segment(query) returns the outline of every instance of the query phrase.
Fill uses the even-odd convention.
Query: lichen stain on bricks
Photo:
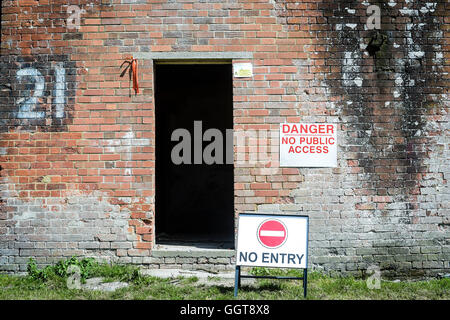
[[[351,139],[360,146],[357,155],[359,164],[363,166],[365,173],[370,173],[373,179],[375,189],[388,188],[395,171],[391,173],[387,167],[385,172],[376,166],[396,165],[405,166],[407,171],[392,187],[396,188],[401,187],[411,191],[409,183],[416,180],[421,169],[423,159],[430,157],[420,149],[433,143],[424,130],[428,114],[424,112],[429,100],[440,103],[442,87],[436,84],[442,79],[443,65],[434,63],[435,52],[442,51],[443,37],[440,20],[422,8],[437,8],[437,4],[418,2],[410,3],[397,3],[395,8],[391,5],[380,4],[386,16],[396,15],[400,20],[403,15],[413,16],[422,23],[405,24],[407,31],[402,45],[392,46],[393,42],[402,37],[406,31],[382,30],[367,31],[361,22],[357,30],[337,32],[337,37],[330,37],[331,43],[328,52],[332,52],[333,47],[346,47],[343,53],[336,52],[333,56],[337,57],[341,54],[342,67],[340,73],[341,83],[334,81],[335,75],[330,73],[328,77],[329,89],[337,94],[345,93],[345,97],[340,105],[342,114],[351,131],[355,131],[355,138]],[[332,12],[336,22],[348,20],[345,10],[339,6]],[[373,48],[369,55],[358,46],[361,39],[369,39],[369,43]],[[409,11],[400,11],[399,15],[395,13],[401,5],[405,5]],[[353,1],[355,8],[361,8],[357,1]],[[360,144],[364,140],[370,144]],[[432,39],[428,44],[425,39]],[[418,6],[423,10],[415,10]]]

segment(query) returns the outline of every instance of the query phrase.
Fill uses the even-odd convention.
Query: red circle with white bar
[[[287,229],[285,225],[280,221],[276,219],[270,219],[261,223],[257,231],[257,236],[260,243],[264,246],[272,249],[277,248],[283,245],[287,239]]]

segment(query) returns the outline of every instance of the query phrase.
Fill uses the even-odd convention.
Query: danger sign
[[[236,262],[236,266],[259,266],[274,267],[297,268],[307,268],[308,232],[308,216],[302,216],[263,214],[240,213],[239,217],[238,226],[237,253]]]
[[[337,167],[337,128],[336,124],[320,123],[284,123],[280,125],[280,167]]]

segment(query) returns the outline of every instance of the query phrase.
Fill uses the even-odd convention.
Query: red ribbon
[[[133,76],[133,88],[137,94],[138,93],[139,93],[138,79],[137,74],[138,70],[137,59],[133,59],[133,57],[131,57],[131,64]]]
[[[131,67],[130,73],[132,73],[133,75],[132,79],[133,81],[133,88],[135,92],[135,93],[139,93],[138,76],[137,77],[138,71],[138,66],[137,59],[135,59],[132,57],[130,58],[126,58],[124,62],[122,64],[128,63],[129,65],[124,71],[121,76],[123,76],[128,68],[128,67],[132,66]],[[130,74],[130,78],[131,78],[131,74]]]

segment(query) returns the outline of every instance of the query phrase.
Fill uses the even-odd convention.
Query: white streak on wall
[[[54,99],[55,105],[55,116],[58,118],[63,118],[64,116],[65,94],[65,69],[63,68],[61,63],[56,67],[55,68],[55,75],[56,81],[54,93],[55,101]]]
[[[357,74],[360,74],[360,67],[357,60],[359,57],[357,52],[344,52],[344,56],[342,70],[342,76],[343,86],[355,86],[362,87],[363,79]]]

